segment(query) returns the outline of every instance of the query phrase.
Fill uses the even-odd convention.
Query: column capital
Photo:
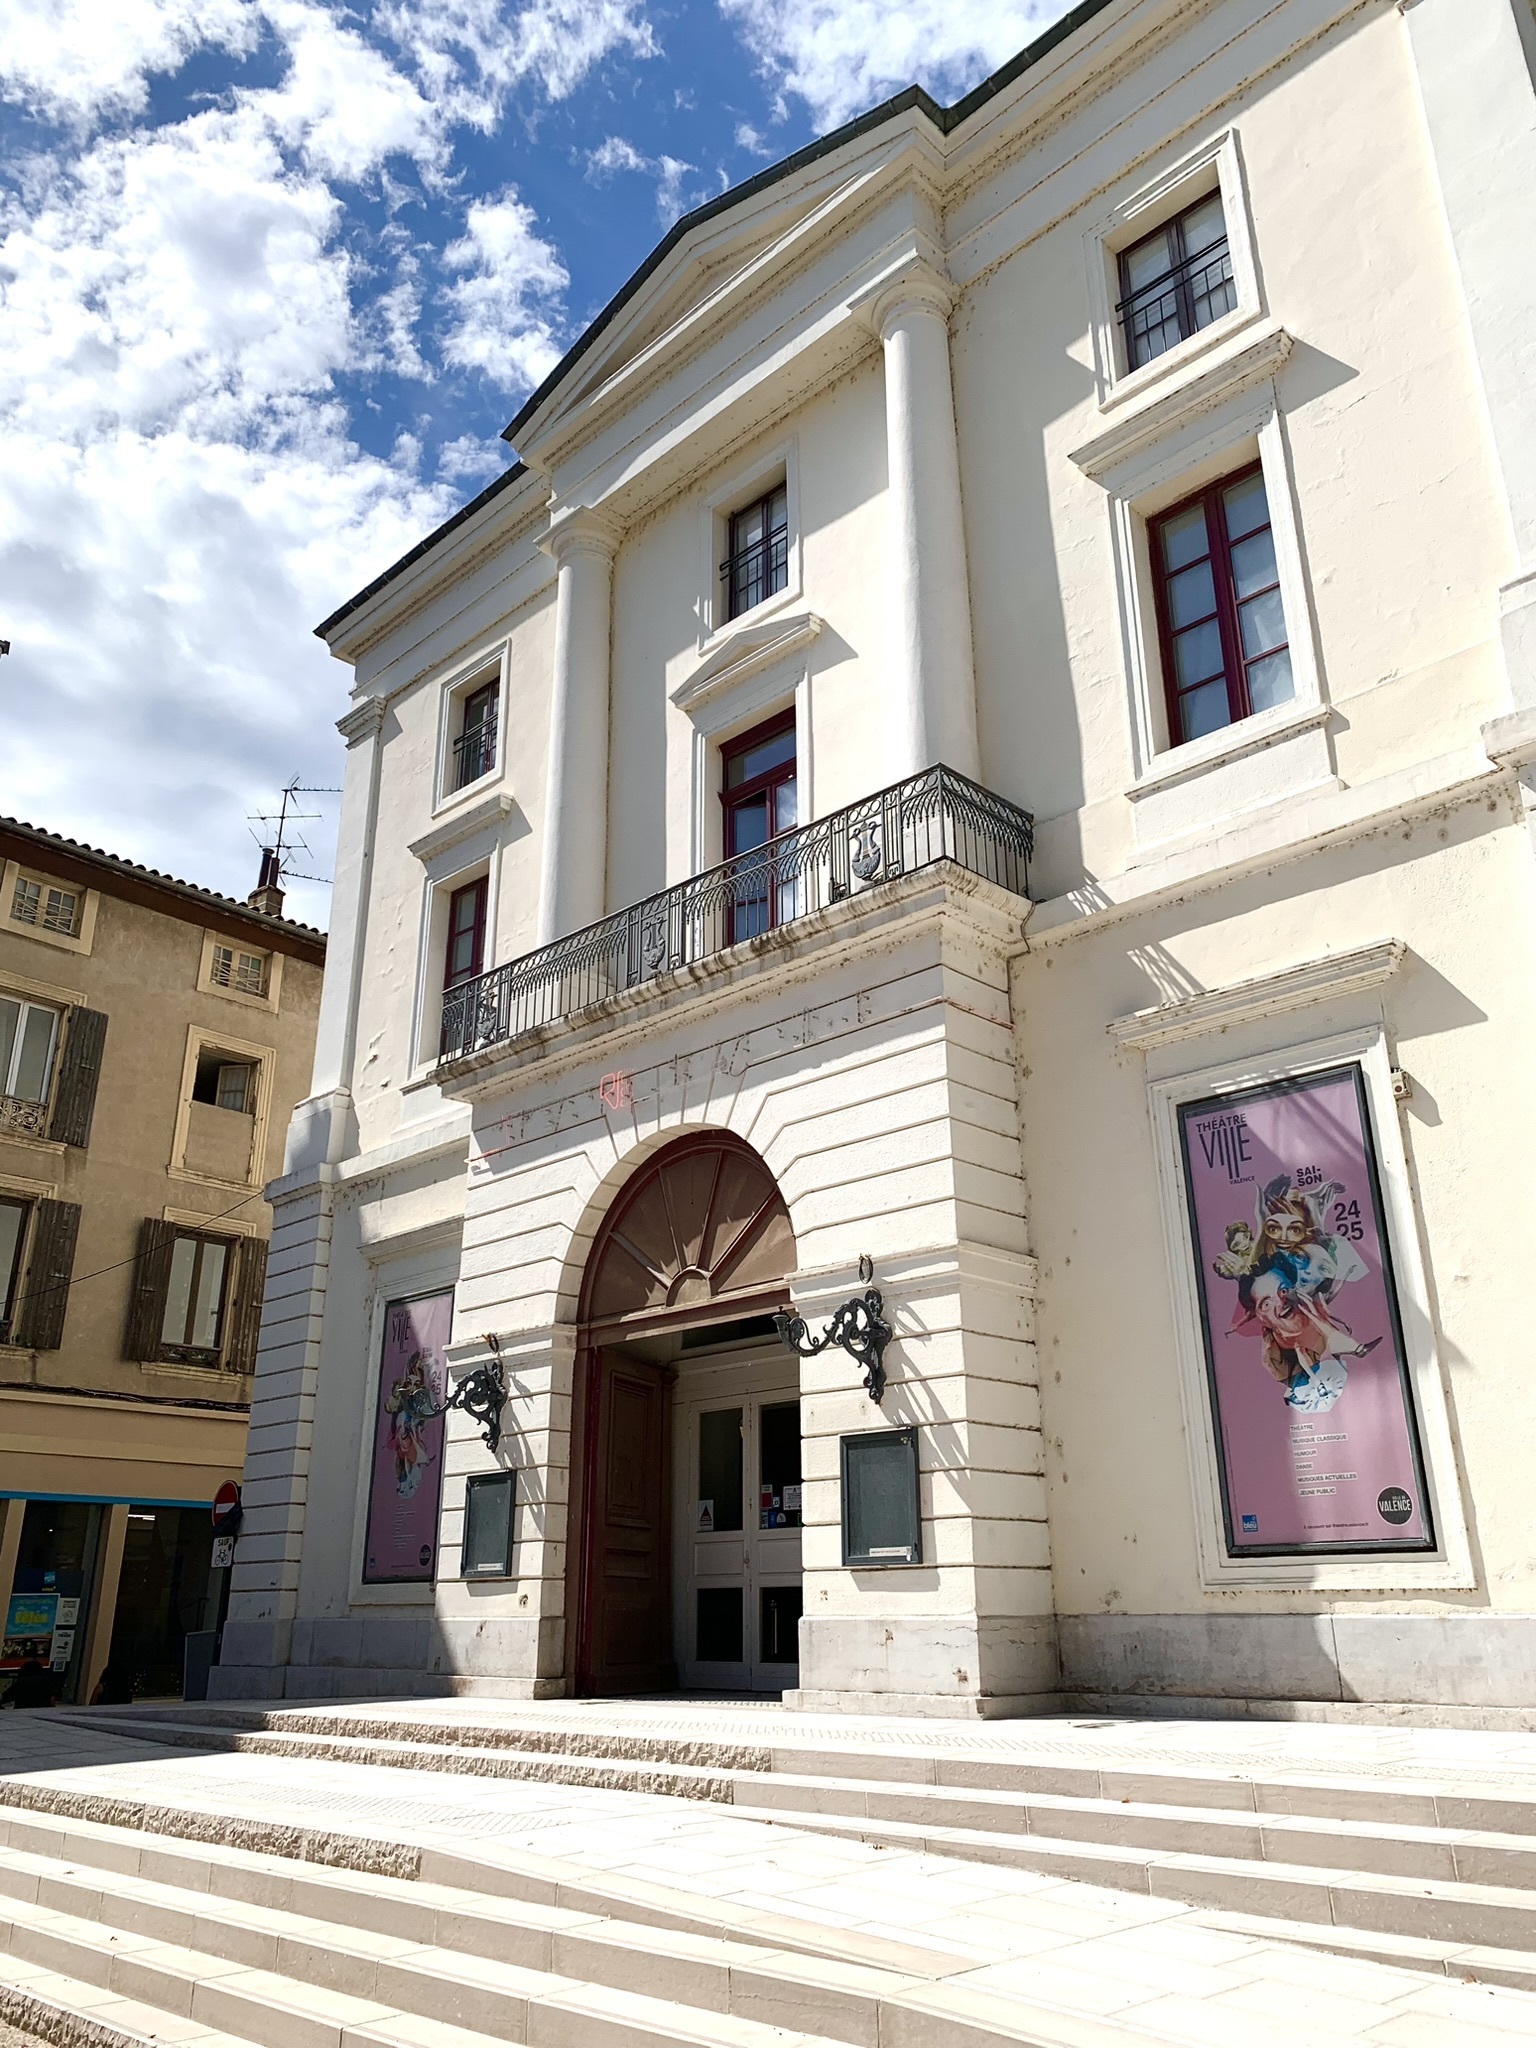
[[[336,728],[346,742],[349,748],[376,735],[382,726],[387,709],[387,700],[379,696],[367,696],[354,704],[336,723]]]
[[[947,322],[959,295],[940,262],[920,253],[914,255],[894,274],[883,278],[871,291],[853,303],[852,310],[862,316],[883,343],[902,318],[920,314]]]
[[[558,564],[567,556],[576,553],[598,554],[611,562],[622,537],[622,529],[616,521],[590,507],[575,505],[552,511],[549,530],[539,543],[540,548]]]

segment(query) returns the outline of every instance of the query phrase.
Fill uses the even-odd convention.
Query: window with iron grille
[[[216,943],[211,950],[210,979],[216,984],[243,994],[262,996],[266,994],[268,955],[253,953]]]
[[[0,1123],[42,1134],[43,1107],[49,1098],[60,1015],[55,1009],[0,993],[0,1102],[15,1106],[8,1117],[0,1112]]]
[[[462,701],[460,732],[453,742],[453,759],[450,780],[451,790],[456,791],[488,774],[495,765],[498,718],[499,680],[493,680],[465,694]]]
[[[18,876],[10,909],[13,921],[71,937],[78,936],[83,898],[78,892],[25,876]]]
[[[1171,744],[1194,739],[1293,698],[1294,680],[1265,484],[1261,468],[1257,465],[1215,483],[1150,522],[1159,629]]]
[[[1121,297],[1117,309],[1124,334],[1127,370],[1136,370],[1236,308],[1237,296],[1222,200],[1219,193],[1205,197],[1118,255]]]
[[[761,852],[761,859],[742,859],[732,880],[727,922],[727,944],[756,936],[795,915],[795,879],[781,872],[771,850],[778,837],[793,831],[798,821],[795,717],[792,709],[764,723],[722,748],[723,851],[728,860]]]
[[[787,487],[781,484],[731,517],[728,524],[728,555],[720,564],[726,620],[735,618],[788,586]]]

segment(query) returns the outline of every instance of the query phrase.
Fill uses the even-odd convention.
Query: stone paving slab
[[[985,1865],[821,1835],[800,1816],[791,1828],[699,1803],[528,1780],[465,1780],[458,1776],[281,1756],[172,1750],[36,1713],[0,1715],[0,1773],[36,1784],[282,1826],[314,1827],[473,1855],[489,1863],[534,1853],[595,1876],[671,1888],[709,1902],[849,1930],[969,1965],[965,1983],[936,1985],[933,1998],[996,2005],[1013,1997],[1087,2020],[1113,2020],[1127,2036],[1259,2048],[1285,2035],[1288,2048],[1341,2048],[1345,2042],[1383,2048],[1509,2048],[1512,2041],[1536,2042],[1536,1995],[1312,1952],[1257,1933],[1223,1932],[1218,1913],[1000,1865]],[[785,1731],[796,1742],[882,1738],[1034,1756],[1042,1742],[1103,1763],[1108,1740],[1131,1759],[1284,1768],[1296,1729],[1119,1723],[1110,1728],[1053,1722],[982,1726],[833,1720],[686,1704],[615,1708],[562,1703],[545,1726],[585,1720],[722,1739],[722,1728]],[[1421,1772],[1442,1783],[1450,1770],[1536,1789],[1536,1737],[1309,1726],[1305,1770]],[[430,1703],[433,1713],[485,1718],[485,1700]],[[418,1723],[425,1711],[414,1701],[393,1710]]]

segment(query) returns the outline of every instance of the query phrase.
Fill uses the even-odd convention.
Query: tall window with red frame
[[[444,990],[448,991],[483,973],[488,879],[484,876],[454,891],[450,897],[445,951]]]
[[[727,860],[762,852],[761,859],[741,859],[727,903],[727,944],[755,936],[794,915],[794,878],[783,875],[772,855],[772,843],[797,825],[796,743],[794,714],[792,710],[762,724],[724,747],[722,755],[723,842]]]
[[[1264,478],[1258,465],[1217,482],[1151,521],[1151,545],[1171,745],[1194,739],[1293,698],[1294,682]]]

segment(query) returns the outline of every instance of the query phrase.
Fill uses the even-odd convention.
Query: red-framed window
[[[445,952],[444,989],[450,990],[483,973],[484,963],[488,878],[484,876],[454,891],[450,897]]]
[[[728,523],[728,555],[719,565],[724,588],[726,619],[733,619],[788,586],[787,487],[780,484],[760,499],[732,515]]]
[[[764,849],[761,861],[743,860],[734,881],[728,907],[728,943],[758,935],[793,914],[793,879],[783,876],[771,854],[771,844],[798,824],[795,716],[791,709],[729,742],[722,750],[723,845],[726,859],[736,859]]]
[[[1267,496],[1261,468],[1257,464],[1207,487],[1151,521],[1150,532],[1170,744],[1191,740],[1293,698],[1294,683]]]
[[[1120,253],[1118,261],[1122,297],[1117,308],[1125,339],[1127,370],[1135,370],[1234,309],[1237,299],[1222,199],[1212,193]]]
[[[457,790],[489,773],[496,763],[497,718],[500,683],[497,677],[467,694],[462,701],[462,718],[460,734],[453,742],[452,789]]]

